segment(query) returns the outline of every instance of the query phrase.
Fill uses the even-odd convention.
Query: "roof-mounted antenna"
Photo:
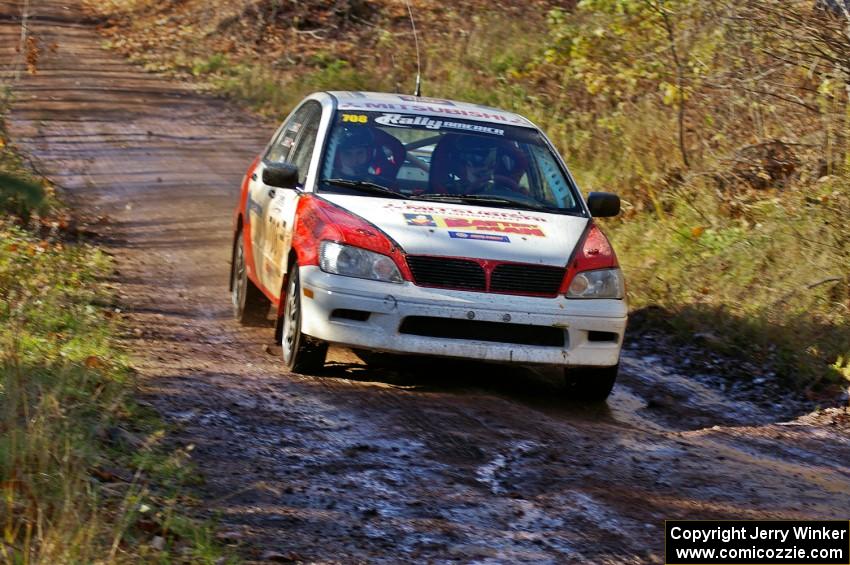
[[[411,5],[409,0],[404,0],[408,9],[411,24],[414,38],[417,63],[417,72],[414,96],[421,97],[421,66],[420,53],[416,28]]]

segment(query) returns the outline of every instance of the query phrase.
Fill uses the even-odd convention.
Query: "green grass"
[[[847,270],[850,242],[845,232],[832,228],[841,224],[850,199],[841,188],[848,180],[839,178],[822,185],[814,197],[791,193],[776,193],[774,197],[748,205],[745,216],[733,219],[711,213],[721,204],[708,189],[675,198],[664,221],[650,215],[638,215],[610,226],[609,231],[626,274],[633,309],[652,308],[658,315],[655,320],[684,338],[699,334],[713,346],[737,356],[754,359],[775,367],[793,386],[808,389],[850,379],[847,361],[850,356],[850,282]]]
[[[196,76],[203,77],[204,82],[215,91],[231,98],[247,103],[254,109],[276,117],[284,115],[307,94],[321,90],[355,90],[380,89],[380,85],[375,84],[374,78],[351,67],[345,60],[318,61],[314,70],[301,76],[288,76],[272,70],[261,64],[243,63],[235,63],[223,57],[213,56],[208,60],[199,62],[191,71]]]

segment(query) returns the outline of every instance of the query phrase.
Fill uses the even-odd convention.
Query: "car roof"
[[[359,91],[332,91],[327,93],[338,100],[338,108],[342,110],[383,111],[432,116],[453,117],[499,124],[536,128],[533,123],[518,114],[487,106],[451,100],[392,93],[365,92]]]

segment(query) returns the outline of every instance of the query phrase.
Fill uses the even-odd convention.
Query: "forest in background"
[[[497,106],[524,114],[541,126],[564,155],[583,191],[608,190],[624,199],[624,214],[604,224],[626,273],[634,327],[661,327],[686,342],[696,342],[752,360],[814,395],[850,380],[850,232],[844,223],[850,200],[847,182],[850,172],[850,11],[830,0],[599,0],[445,4],[430,0],[411,0],[422,50],[423,94]],[[325,89],[412,92],[417,58],[406,4],[397,0],[245,0],[203,1],[109,0],[90,4],[101,20],[104,42],[150,70],[183,76],[280,119],[308,92]]]

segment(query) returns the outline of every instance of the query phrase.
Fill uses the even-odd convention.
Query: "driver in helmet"
[[[353,128],[346,128],[342,131],[342,135],[337,148],[337,176],[349,180],[367,180],[374,175],[370,167],[375,153],[375,142],[374,135],[368,127],[357,127]]]
[[[498,148],[492,141],[480,136],[470,135],[465,135],[458,139],[455,145],[457,164],[456,172],[458,179],[450,191],[460,194],[472,194],[484,192],[493,187],[498,154]]]

